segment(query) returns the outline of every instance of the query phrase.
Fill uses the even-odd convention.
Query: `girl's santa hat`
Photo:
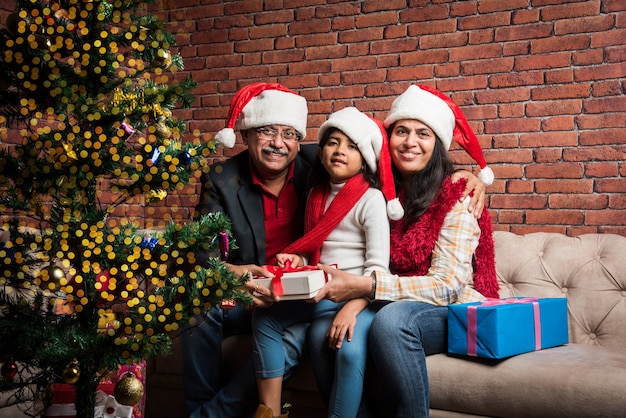
[[[487,165],[480,145],[476,136],[470,127],[464,115],[459,107],[452,99],[435,89],[424,85],[411,85],[406,91],[396,98],[383,125],[387,128],[397,121],[404,119],[413,119],[418,120],[429,126],[448,150],[453,139],[466,150],[471,157],[478,163],[481,169],[478,177],[487,187],[493,183],[494,175],[491,169]]]
[[[318,143],[322,139],[326,132],[332,128],[338,129],[351,139],[358,147],[365,162],[372,171],[378,174],[381,184],[381,189],[387,201],[387,212],[390,219],[395,220],[402,218],[404,211],[396,195],[389,151],[387,132],[381,122],[372,118],[361,112],[356,107],[347,107],[332,114],[321,126],[318,132]]]
[[[306,100],[295,92],[278,83],[268,83],[260,82],[248,85],[240,89],[231,100],[226,127],[218,132],[215,136],[216,140],[225,147],[232,148],[236,142],[235,130],[244,130],[271,125],[283,125],[292,127],[300,134],[301,138],[305,138],[308,112]]]

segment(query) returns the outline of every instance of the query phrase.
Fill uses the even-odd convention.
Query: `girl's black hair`
[[[316,156],[311,166],[307,179],[307,189],[309,190],[319,184],[323,184],[330,181],[330,177],[321,162],[319,156]],[[365,162],[363,159],[363,165],[362,172],[365,179],[370,185],[372,187],[380,189],[380,181],[377,174],[373,172]],[[320,149],[324,147],[332,133],[337,131],[342,132],[342,131],[336,128],[328,128],[320,140],[318,146]]]
[[[406,221],[410,223],[418,220],[431,205],[440,189],[444,179],[449,176],[454,172],[454,167],[441,140],[437,136],[431,159],[423,170],[414,174],[410,180],[408,188],[405,190],[402,178],[394,166],[393,169],[394,177],[396,185],[396,190],[404,190],[405,196],[404,202],[405,216]],[[394,127],[393,125],[388,128],[390,138]]]

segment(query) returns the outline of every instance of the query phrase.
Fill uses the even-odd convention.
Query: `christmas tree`
[[[120,365],[167,352],[177,331],[194,315],[223,300],[249,301],[239,290],[243,279],[234,276],[221,260],[235,243],[229,241],[229,219],[218,213],[181,225],[171,222],[162,232],[143,231],[133,221],[111,216],[120,203],[147,204],[181,188],[206,169],[206,160],[219,144],[211,140],[201,141],[198,133],[185,137],[185,123],[172,116],[172,109],[192,105],[194,82],[175,73],[183,67],[182,57],[171,53],[176,41],[159,19],[149,14],[146,4],[128,0],[20,0],[0,32],[0,129],[19,129],[23,142],[0,148],[0,331],[0,360],[2,364],[1,391],[10,391],[19,402],[40,399],[45,405],[52,382],[64,382],[75,386],[77,417],[94,417],[94,394],[101,378]],[[27,414],[38,416],[42,411],[28,410]]]

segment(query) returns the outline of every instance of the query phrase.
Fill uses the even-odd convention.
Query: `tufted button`
[[[561,289],[562,293],[567,293],[568,291],[568,289],[564,287],[564,288]]]
[[[514,287],[515,286],[511,283],[507,283],[507,287],[510,289],[513,289]],[[624,293],[626,293],[625,291]]]
[[[596,335],[595,333],[591,333],[590,332],[589,337],[591,340],[595,340],[596,339]]]
[[[622,296],[625,297],[626,297],[626,290],[623,290],[621,293]]]
[[[538,257],[542,257],[544,253],[542,252],[544,251],[539,251],[537,254]]]

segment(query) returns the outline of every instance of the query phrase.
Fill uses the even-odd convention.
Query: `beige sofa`
[[[573,238],[555,233],[536,233],[521,235],[499,231],[494,233],[496,249],[496,265],[501,288],[500,296],[567,297],[568,303],[570,344],[563,346],[520,355],[501,361],[478,360],[440,354],[427,358],[431,391],[431,417],[487,416],[522,417],[626,417],[626,237],[607,234],[590,234]],[[148,373],[147,402],[147,418],[184,417],[179,363],[176,350],[173,355],[152,362],[152,371]],[[286,383],[284,400],[293,404],[291,416],[297,418],[326,416],[317,391],[308,362],[299,367],[294,377]],[[247,344],[240,339],[231,338],[225,342],[229,350]]]
[[[564,346],[523,354],[501,361],[492,361],[455,357],[444,354],[429,356],[427,360],[431,390],[431,417],[489,416],[518,417],[626,417],[626,237],[606,234],[589,234],[574,238],[554,233],[535,233],[522,236],[506,232],[495,232],[496,261],[502,296],[567,297],[568,301],[570,343]],[[172,355],[151,361],[147,375],[147,418],[183,418],[184,414],[178,346],[176,341]],[[308,361],[299,367],[295,374],[286,384],[283,398],[293,405],[291,416],[295,418],[325,417],[322,401],[316,389]],[[249,345],[249,338],[231,337],[225,341],[225,351],[237,359]]]

